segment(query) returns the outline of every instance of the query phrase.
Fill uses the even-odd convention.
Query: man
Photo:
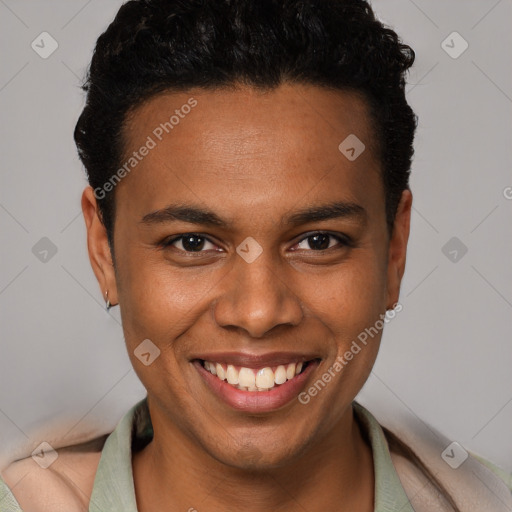
[[[415,54],[375,18],[367,2],[326,0],[208,1],[133,0],[124,4],[108,29],[98,40],[86,85],[87,103],[75,129],[75,139],[90,182],[82,197],[90,260],[108,308],[119,304],[128,353],[148,396],[128,413],[109,437],[61,449],[57,461],[46,470],[36,469],[31,458],[15,462],[3,473],[5,510],[178,511],[344,510],[361,512],[473,510],[510,510],[512,499],[505,484],[472,457],[454,478],[428,465],[430,447],[412,446],[383,428],[355,399],[376,361],[384,321],[399,305],[400,282],[404,273],[412,198],[408,183],[416,118],[404,98],[404,76]],[[362,343],[360,334],[371,328],[374,336]]]

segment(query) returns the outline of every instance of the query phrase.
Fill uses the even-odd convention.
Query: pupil
[[[329,246],[329,235],[323,234],[320,234],[308,237],[308,242],[311,248],[317,250],[324,250],[328,248]]]
[[[188,251],[194,251],[201,250],[203,247],[205,239],[202,237],[195,235],[188,235],[183,237],[182,243],[184,248]]]

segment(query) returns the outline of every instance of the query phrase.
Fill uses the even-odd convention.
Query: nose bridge
[[[227,276],[230,281],[223,294],[216,302],[214,315],[218,324],[223,327],[234,326],[243,329],[253,337],[260,337],[279,324],[297,325],[302,319],[302,310],[299,299],[285,282],[286,277],[273,260],[272,255],[268,252],[263,251],[256,259],[250,262],[242,257],[237,257],[234,266]]]

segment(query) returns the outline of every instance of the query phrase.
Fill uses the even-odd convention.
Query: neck
[[[312,512],[339,509],[357,512],[370,512],[374,510],[374,476],[371,449],[363,437],[350,406],[340,422],[321,440],[291,462],[280,467],[258,470],[246,470],[227,465],[215,459],[175,426],[153,420],[155,437],[143,450],[133,455],[133,469],[138,508],[139,512],[180,510],[217,511],[242,509],[248,512],[277,509],[281,512],[295,511],[301,508]]]

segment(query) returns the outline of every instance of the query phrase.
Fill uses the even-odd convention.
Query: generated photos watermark
[[[191,111],[198,104],[197,100],[192,97],[178,109],[175,109],[174,114],[170,116],[168,121],[163,122],[153,129],[152,133],[148,135],[144,144],[128,158],[120,168],[100,187],[94,188],[94,194],[97,200],[101,200],[119,184],[123,178],[127,176],[163,139],[165,135],[170,133]]]
[[[298,396],[298,400],[301,404],[305,405],[310,402],[312,397],[316,396],[320,391],[324,389],[329,382],[340,373],[345,366],[359,354],[368,343],[369,339],[372,339],[382,331],[385,325],[395,318],[398,313],[402,311],[403,307],[401,303],[396,303],[392,309],[387,311],[385,314],[381,314],[379,319],[370,327],[365,328],[357,337],[357,340],[353,340],[348,350],[337,358],[333,365],[328,368],[316,382],[305,391],[301,392]]]

